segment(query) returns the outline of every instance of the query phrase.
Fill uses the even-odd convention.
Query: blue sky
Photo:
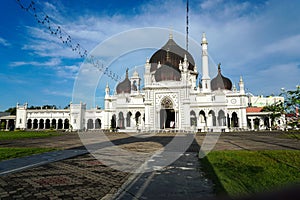
[[[300,17],[299,13],[300,1],[281,1],[277,0],[261,1],[215,0],[190,0],[189,31],[190,37],[200,42],[202,32],[206,32],[209,44],[209,53],[212,63],[221,62],[223,75],[229,77],[233,83],[238,83],[239,75],[243,76],[247,91],[257,95],[280,94],[280,88],[293,89],[299,84],[300,70]],[[73,85],[81,65],[84,60],[56,37],[50,34],[46,27],[38,23],[32,15],[21,9],[15,0],[2,2],[0,22],[1,26],[0,33],[0,81],[1,89],[0,110],[2,111],[19,103],[27,102],[31,105],[53,104],[62,107],[68,105],[72,98]],[[152,27],[172,28],[174,31],[185,32],[185,1],[157,1],[118,1],[114,0],[106,1],[88,0],[66,1],[46,1],[36,0],[36,6],[49,16],[52,22],[58,25],[71,36],[73,40],[89,52],[102,42],[115,35],[135,28]],[[102,105],[103,85],[99,85],[97,93],[96,104]],[[137,66],[133,59],[131,64],[128,60],[126,66]],[[28,5],[30,1],[26,0],[20,0],[23,4]],[[124,74],[123,69],[116,73]]]

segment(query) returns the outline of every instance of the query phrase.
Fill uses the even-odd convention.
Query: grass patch
[[[4,160],[8,160],[9,159],[22,157],[30,155],[36,154],[53,151],[57,150],[59,149],[53,148],[26,148],[20,147],[20,148],[2,147],[4,148],[0,148],[0,161]]]
[[[209,153],[206,158],[201,159],[204,169],[216,184],[216,191],[218,194],[226,192],[230,197],[236,197],[253,194],[270,190],[276,189],[288,184],[295,183],[300,181],[300,175],[299,171],[300,167],[300,150],[275,150],[253,151],[214,151]]]
[[[31,138],[40,138],[56,136],[61,135],[61,134],[55,131],[39,131],[41,132],[35,131],[11,131],[13,132],[7,131],[0,131],[0,141],[3,140],[12,140],[16,139]]]

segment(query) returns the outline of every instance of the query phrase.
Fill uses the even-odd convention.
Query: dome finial
[[[173,32],[172,34],[173,30],[172,26],[171,25],[169,35],[169,39],[173,39]]]
[[[128,79],[128,73],[129,69],[127,67],[126,72],[126,79]]]
[[[208,44],[206,36],[206,34],[204,31],[202,34],[202,40],[201,45],[206,44]]]
[[[221,63],[218,63],[218,73],[221,73]]]

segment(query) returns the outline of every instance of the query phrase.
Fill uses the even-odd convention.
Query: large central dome
[[[189,64],[188,70],[194,70],[195,63],[193,58],[191,54],[189,52],[182,48],[173,40],[172,35],[170,35],[169,39],[165,45],[160,49],[154,53],[150,59],[151,66],[150,70],[151,72],[156,70],[157,68],[157,64],[160,62],[161,65],[171,65],[172,67],[176,67],[179,71],[179,63],[184,61],[184,57],[186,54]]]

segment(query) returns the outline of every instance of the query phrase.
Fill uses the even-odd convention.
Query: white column
[[[8,128],[9,120],[6,120],[6,130],[8,130],[9,126]]]
[[[251,130],[254,130],[254,119],[252,118],[250,118],[251,122]]]
[[[43,129],[46,129],[46,120],[44,118],[44,125]]]

